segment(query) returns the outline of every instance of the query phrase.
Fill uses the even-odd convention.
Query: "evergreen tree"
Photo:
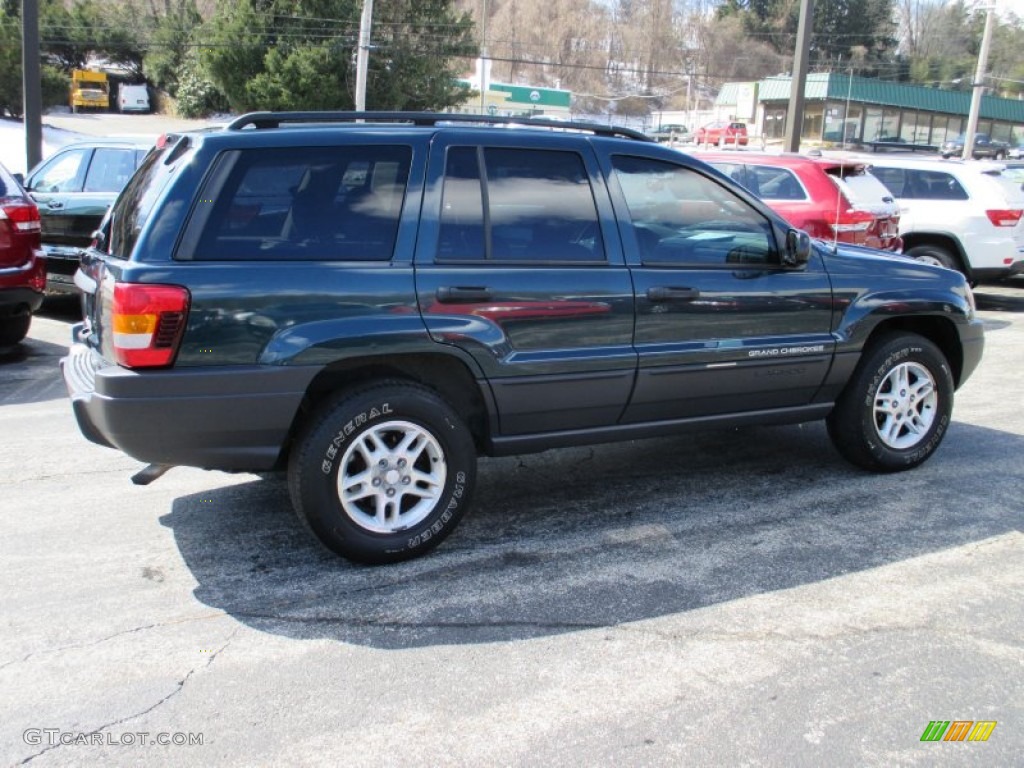
[[[272,109],[346,109],[354,105],[355,67],[362,0],[235,0],[219,5],[215,15],[202,31],[204,64],[235,110]],[[378,0],[375,4],[367,83],[367,107],[371,109],[441,109],[459,103],[466,93],[454,83],[458,73],[453,58],[476,56],[471,17],[453,12],[451,0]]]

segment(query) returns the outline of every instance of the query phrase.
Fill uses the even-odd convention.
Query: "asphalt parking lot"
[[[953,424],[939,453],[914,472],[876,476],[852,468],[832,450],[822,425],[734,430],[483,461],[474,510],[439,551],[415,562],[380,568],[356,567],[327,554],[302,530],[279,480],[178,468],[146,488],[129,484],[140,464],[80,437],[56,369],[76,310],[73,302],[49,302],[22,349],[0,360],[0,589],[0,765],[363,765],[544,766],[617,765],[844,766],[1019,765],[1024,749],[1024,535],[1024,420],[1019,387],[1024,366],[1024,279],[977,291],[988,334],[983,365],[957,396]],[[921,742],[922,732],[932,720],[997,722],[986,742]]]

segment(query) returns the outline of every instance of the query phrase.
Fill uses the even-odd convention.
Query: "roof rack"
[[[433,126],[457,123],[469,124],[518,125],[588,132],[600,136],[626,138],[650,142],[655,140],[641,132],[623,127],[591,123],[529,117],[505,117],[456,113],[380,111],[296,111],[292,112],[254,112],[240,116],[225,126],[226,130],[279,128],[283,123],[325,123],[348,122],[403,123],[419,126]]]

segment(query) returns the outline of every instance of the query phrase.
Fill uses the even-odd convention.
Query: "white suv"
[[[904,254],[926,262],[959,270],[975,282],[1024,272],[1024,194],[1020,185],[1002,177],[1002,165],[984,162],[893,157],[873,159],[871,172],[883,182],[900,204],[900,234],[903,238]]]

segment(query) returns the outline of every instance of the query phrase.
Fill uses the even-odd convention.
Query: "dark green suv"
[[[151,139],[99,139],[64,146],[33,169],[26,179],[25,187],[38,206],[41,214],[43,254],[47,273],[47,293],[69,293],[74,291],[73,276],[78,267],[80,254],[92,242],[92,236],[110,205],[135,171],[153,144]]]
[[[74,281],[84,292],[85,320],[62,367],[79,424],[86,437],[152,464],[136,478],[147,483],[172,464],[251,472],[287,468],[295,510],[327,547],[355,561],[390,562],[427,552],[451,532],[471,503],[477,457],[655,436],[707,425],[791,423],[825,418],[839,452],[861,467],[887,472],[914,467],[936,450],[950,422],[953,394],[979,363],[984,339],[970,289],[961,274],[858,248],[828,247],[793,229],[750,193],[707,165],[628,130],[583,124],[432,114],[374,113],[263,113],[241,117],[225,129],[170,138],[149,156],[114,205]]]

